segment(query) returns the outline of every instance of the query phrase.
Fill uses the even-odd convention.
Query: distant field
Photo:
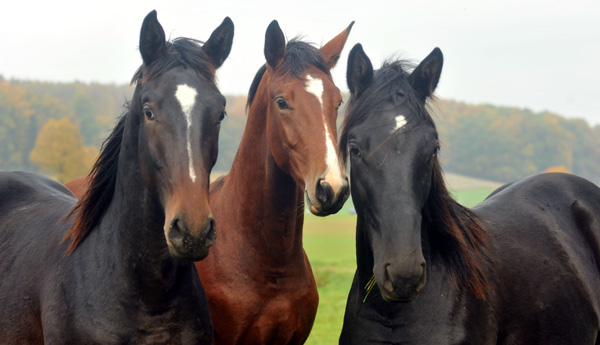
[[[337,344],[342,325],[347,296],[353,277],[356,265],[355,252],[355,234],[356,216],[352,214],[353,205],[350,200],[338,214],[322,218],[309,214],[305,215],[304,236],[304,247],[312,266],[318,286],[320,299],[318,312],[312,332],[306,344],[313,345],[330,345]],[[493,182],[469,178],[452,174],[446,174],[447,181],[455,200],[470,208],[481,201],[501,184]]]

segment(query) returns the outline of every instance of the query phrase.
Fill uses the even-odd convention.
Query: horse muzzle
[[[319,178],[314,187],[314,192],[311,198],[311,193],[306,192],[309,205],[309,210],[314,214],[318,216],[325,216],[337,213],[342,207],[348,198],[350,194],[348,179],[349,178],[345,177],[342,180],[334,184],[324,178]]]
[[[195,226],[191,224],[182,216],[178,215],[171,220],[168,229],[164,230],[167,236],[167,242],[170,254],[174,257],[184,259],[196,261],[204,259],[208,255],[210,247],[215,243],[216,237],[216,228],[214,219],[211,215],[206,218],[203,224],[199,226]]]
[[[416,299],[423,288],[425,287],[427,279],[426,264],[424,260],[416,265],[407,266],[387,264],[384,268],[376,277],[382,298],[388,302],[408,302]]]

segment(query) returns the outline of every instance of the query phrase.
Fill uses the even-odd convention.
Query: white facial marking
[[[196,174],[194,169],[192,152],[191,137],[191,126],[192,124],[191,113],[194,107],[197,94],[197,90],[187,85],[183,84],[178,86],[175,95],[181,106],[187,123],[187,145],[189,168],[189,175],[193,183],[196,179]]]
[[[407,124],[406,118],[402,115],[399,115],[395,117],[395,126],[393,130],[392,129],[392,133],[399,129],[405,125]]]
[[[324,89],[322,79],[313,77],[307,74],[306,81],[307,79],[306,88],[307,92],[311,93],[316,96],[320,103],[321,107],[321,111],[324,127],[325,134],[326,156],[327,171],[324,178],[329,182],[332,188],[336,192],[342,186],[343,182],[342,174],[340,169],[337,155],[335,150],[335,146],[333,143],[325,117],[323,110],[323,102],[322,97]]]
[[[322,80],[318,78],[313,78],[313,77],[309,75],[308,74],[306,78],[307,82],[306,88],[307,92],[311,93],[316,96],[320,103],[322,109],[323,105],[322,96],[324,89]]]

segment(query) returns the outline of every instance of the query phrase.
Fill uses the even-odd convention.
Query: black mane
[[[67,220],[71,215],[75,214],[69,228],[62,241],[72,240],[66,254],[72,253],[77,247],[100,222],[113,197],[117,177],[119,156],[126,120],[128,113],[124,113],[119,119],[117,124],[107,139],[103,143],[99,156],[86,180],[89,185],[87,190],[83,197],[79,200],[64,219]]]
[[[186,68],[190,68],[199,74],[203,78],[213,84],[215,83],[215,67],[202,47],[203,41],[183,37],[179,37],[170,42],[166,42],[167,51],[165,56],[162,57],[149,66],[142,65],[135,73],[131,81],[132,85],[137,83],[154,79],[164,72],[178,66],[183,66]]]
[[[319,49],[307,42],[301,41],[299,37],[297,37],[290,40],[286,45],[286,50],[283,62],[277,70],[283,74],[288,73],[295,77],[299,77],[308,66],[315,66],[329,76],[331,75],[327,64]],[[266,70],[266,64],[260,67],[253,80],[247,98],[247,107],[248,109],[255,96],[261,80]]]

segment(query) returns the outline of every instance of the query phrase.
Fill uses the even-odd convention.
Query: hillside
[[[500,183],[544,171],[551,167],[564,166],[566,170],[600,184],[600,126],[592,127],[583,120],[566,118],[549,112],[535,113],[529,110],[482,104],[476,105],[448,100],[440,100],[431,108],[437,124],[442,147],[440,157],[448,177],[452,173]],[[123,110],[122,106],[134,90],[126,85],[110,85],[75,83],[49,83],[22,81],[5,81],[0,75],[0,170],[28,170],[44,172],[41,167],[31,162],[29,158],[41,130],[50,120],[69,119],[78,129],[78,134],[86,148],[94,144],[97,149]],[[229,170],[243,133],[246,120],[245,109],[246,97],[242,95],[227,95],[227,116],[222,125],[219,144],[219,157],[214,169],[219,172]],[[473,180],[475,185],[488,186],[485,182]],[[340,121],[344,115],[340,110]]]

